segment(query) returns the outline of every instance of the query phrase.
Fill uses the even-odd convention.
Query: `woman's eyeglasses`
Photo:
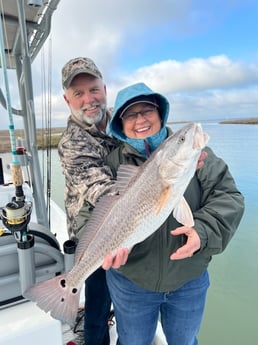
[[[153,107],[155,106],[151,107],[145,108],[143,110],[136,112],[131,112],[125,113],[122,117],[122,121],[132,122],[136,120],[137,119],[139,114],[146,119],[147,119],[151,118],[156,111],[157,111],[157,107]]]

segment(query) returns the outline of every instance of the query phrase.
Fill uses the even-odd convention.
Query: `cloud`
[[[142,81],[149,85],[152,89],[165,95],[171,103],[171,109],[170,120],[178,121],[189,120],[193,121],[203,119],[211,119],[250,117],[257,116],[258,94],[256,85],[258,84],[258,67],[253,65],[231,60],[223,54],[219,56],[213,56],[206,59],[200,58],[196,58],[181,62],[173,60],[165,61],[137,69],[133,74],[120,76],[116,83],[107,83],[108,102],[109,106],[113,106],[117,92],[122,88],[130,84]],[[62,98],[62,94],[52,96],[53,123],[58,123],[63,127],[69,112],[69,111]]]
[[[61,76],[61,68],[70,59],[76,56],[87,56],[92,57],[103,73],[107,88],[109,106],[113,106],[118,90],[132,83],[143,81],[156,91],[164,94],[172,104],[171,118],[179,120],[206,118],[257,116],[258,101],[257,96],[258,67],[257,62],[257,50],[246,53],[255,63],[250,63],[228,52],[220,51],[220,40],[213,43],[216,53],[199,50],[207,41],[212,30],[216,31],[237,10],[250,5],[254,12],[258,6],[254,0],[237,0],[231,3],[220,0],[215,3],[203,0],[189,1],[165,0],[161,2],[144,0],[119,1],[115,0],[87,2],[83,0],[62,0],[54,13],[50,38],[33,64],[33,72],[35,107],[38,119],[42,113],[42,97],[47,100],[47,91],[42,89],[42,79],[46,78],[45,83],[51,78],[51,90],[52,126],[65,126],[69,111],[62,97]],[[175,46],[179,43],[179,50],[186,52],[184,58],[175,57]],[[16,105],[18,92],[12,85],[12,100]],[[189,50],[186,42],[192,42]],[[200,45],[193,51],[197,41]]]
[[[121,78],[121,82],[124,84],[130,84],[135,82],[144,80],[148,84],[159,89],[162,92],[168,93],[175,92],[185,92],[197,90],[222,89],[232,87],[250,86],[258,83],[258,67],[254,65],[250,65],[240,62],[230,60],[226,55],[220,55],[218,56],[213,56],[206,59],[202,58],[194,58],[183,62],[172,60],[162,61],[151,66],[147,66],[137,69],[134,73]]]
[[[58,119],[59,123],[65,122],[69,112],[60,94],[62,94],[60,79],[61,66],[70,58],[82,55],[92,57],[103,73],[107,88],[109,105],[113,106],[118,90],[132,83],[143,81],[155,90],[165,94],[172,103],[173,116],[179,119],[215,116],[216,117],[225,116],[225,112],[234,115],[238,112],[240,117],[254,114],[257,106],[257,99],[252,96],[254,85],[257,84],[258,74],[257,66],[231,58],[227,54],[212,55],[204,57],[196,55],[182,61],[175,59],[164,59],[162,51],[154,58],[154,63],[143,63],[139,54],[143,45],[148,45],[152,51],[157,42],[173,37],[176,41],[186,37],[193,37],[209,33],[211,29],[216,29],[229,14],[247,4],[254,4],[254,1],[237,0],[226,4],[224,0],[220,0],[215,4],[202,0],[193,1],[184,0],[179,2],[175,0],[163,1],[161,6],[158,1],[142,0],[122,1],[112,0],[106,1],[96,0],[89,5],[83,0],[76,0],[76,5],[72,6],[70,0],[61,0],[53,19],[54,24],[52,32],[53,60],[53,75],[58,76],[53,79],[53,97],[59,102],[52,102],[53,114],[54,119]],[[128,49],[135,50],[135,61],[131,61],[130,67],[126,56]],[[242,107],[243,100],[255,102],[250,105],[248,115],[245,111],[248,107]]]
[[[169,100],[172,106],[171,117],[178,121],[181,120],[188,120],[230,117],[232,118],[257,116],[258,95],[256,85],[258,85],[258,67],[254,65],[232,60],[224,55],[210,57],[206,59],[202,58],[198,58],[190,59],[184,62],[172,60],[162,61],[158,63],[138,69],[131,74],[122,76],[117,84],[113,84],[108,89],[109,101],[114,102],[117,91],[121,88],[134,83],[143,81],[154,90],[164,94]]]
[[[194,36],[198,33],[207,33],[213,27],[218,25],[232,7],[232,3],[226,5],[224,0],[216,1],[216,4],[202,0],[193,1],[187,0],[163,0],[161,5],[159,1],[141,0],[122,1],[112,0],[105,1],[97,0],[89,3],[84,0],[77,0],[71,4],[71,0],[61,0],[53,16],[52,35],[53,57],[54,65],[60,68],[70,58],[83,55],[90,56],[100,65],[105,75],[109,75],[120,60],[124,50],[141,46],[169,38],[177,39]],[[244,0],[238,1],[234,1],[234,7],[240,6]]]
[[[170,96],[171,108],[170,121],[180,121],[184,120],[193,121],[208,120],[235,119],[253,117],[257,117],[258,93],[258,88],[254,89],[228,89],[223,91],[221,90],[213,90],[205,92],[195,93],[175,94],[174,97]]]

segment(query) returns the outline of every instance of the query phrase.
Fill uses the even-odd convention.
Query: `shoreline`
[[[9,130],[0,130],[0,153],[6,153],[11,151],[10,139]],[[49,132],[44,129],[37,129],[37,143],[38,149],[42,149],[46,148],[49,144],[48,135],[49,137]],[[51,128],[51,141],[50,148],[57,148],[58,143],[61,135],[65,129],[65,127],[58,127],[54,128]],[[256,118],[241,119],[233,120],[227,120],[219,121],[218,124],[234,124],[258,125],[258,117]],[[16,138],[24,138],[24,130],[20,129],[16,129],[15,134]],[[167,125],[179,124],[183,124],[191,121],[179,121],[177,122],[168,122]]]
[[[256,118],[238,119],[226,120],[222,120],[217,122],[219,124],[239,124],[254,125],[258,125],[258,117]],[[191,121],[171,121],[167,123],[170,124],[178,124],[182,123],[182,124],[190,122]],[[203,120],[199,122],[203,122],[205,120]],[[217,120],[214,120],[215,123]],[[197,120],[196,122],[198,122]]]
[[[223,124],[241,124],[254,125],[258,124],[258,118],[248,118],[250,119],[246,119],[230,120],[224,120],[218,123]]]
[[[65,129],[65,127],[57,127],[55,128],[51,128],[51,132],[41,128],[37,129],[37,145],[38,149],[43,149],[48,147],[49,145],[49,134],[51,134],[51,142],[50,147],[53,148],[57,148],[58,143],[62,134]],[[6,153],[11,151],[10,137],[9,130],[0,130],[0,153]],[[15,135],[17,139],[19,138],[23,138],[25,137],[23,129],[16,129],[15,131]]]

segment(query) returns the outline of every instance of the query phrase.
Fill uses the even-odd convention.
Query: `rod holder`
[[[72,240],[68,240],[63,243],[64,256],[64,264],[65,270],[66,272],[70,271],[73,267],[75,262],[75,256],[76,242]]]
[[[27,238],[26,241],[17,241],[18,260],[19,266],[19,271],[21,288],[21,292],[22,294],[30,287],[35,284],[35,267],[34,244],[34,236],[30,234],[27,234]]]

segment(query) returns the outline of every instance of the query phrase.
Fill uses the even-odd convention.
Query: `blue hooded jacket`
[[[113,114],[108,127],[108,133],[121,141],[126,142],[130,145],[134,147],[137,151],[145,157],[148,156],[148,152],[146,150],[146,144],[148,147],[148,151],[152,152],[166,139],[167,135],[167,130],[165,126],[168,118],[169,112],[169,102],[165,97],[158,93],[153,92],[150,88],[143,83],[137,83],[123,89],[119,92],[116,98]],[[152,136],[145,139],[135,139],[129,138],[125,136],[122,130],[122,121],[120,115],[123,109],[136,101],[140,101],[142,97],[144,103],[144,100],[148,99],[158,105],[159,114],[161,118],[161,127],[160,131]]]

